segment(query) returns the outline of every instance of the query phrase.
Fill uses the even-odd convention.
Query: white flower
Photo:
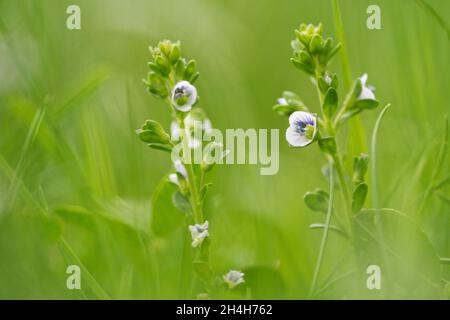
[[[225,283],[227,283],[230,289],[234,288],[236,286],[241,283],[245,282],[244,277],[245,274],[239,271],[234,270],[230,270],[227,274],[223,276]]]
[[[324,77],[325,82],[329,85],[327,86],[331,86],[332,80],[332,79],[329,74],[326,74]]]
[[[168,176],[169,180],[169,181],[177,185],[177,186],[181,185],[179,183],[178,175],[176,174],[181,174],[187,181],[188,179],[187,172],[184,166],[180,160],[176,160],[174,163],[174,166],[177,173],[168,174],[170,175]]]
[[[279,105],[288,106],[288,103],[286,99],[282,97],[280,98],[279,99],[278,97],[277,102]]]
[[[376,99],[374,94],[373,91],[373,87],[369,86],[366,85],[367,80],[369,75],[365,74],[364,75],[360,77],[360,79],[362,86],[361,92],[357,100],[374,100]]]
[[[191,110],[192,106],[197,100],[197,92],[196,88],[187,81],[181,81],[176,84],[172,92],[172,100],[174,107],[178,110],[183,112],[187,112]]]
[[[208,229],[208,221],[206,221],[202,224],[189,225],[189,231],[191,232],[192,242],[192,247],[198,247],[202,243],[205,238],[209,236]]]
[[[315,116],[307,112],[300,111],[296,111],[291,114],[289,118],[289,126],[286,132],[286,139],[291,146],[298,147],[304,147],[312,142],[317,132],[317,121]]]

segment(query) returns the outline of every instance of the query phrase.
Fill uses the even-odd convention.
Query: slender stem
[[[188,183],[191,196],[190,197],[194,220],[195,223],[202,223],[203,219],[202,204],[199,195],[196,182],[196,178],[191,161],[185,161],[184,165],[186,169],[188,177]],[[180,129],[183,141],[183,148],[184,152],[190,152],[188,136],[186,133],[184,125],[184,121],[180,121]]]
[[[383,109],[378,117],[373,130],[371,145],[371,151],[372,157],[371,161],[372,183],[372,200],[374,209],[379,209],[378,183],[377,178],[377,164],[376,160],[377,160],[376,154],[377,136],[381,121],[385,113],[390,106],[388,103]]]
[[[309,294],[311,296],[313,295],[317,282],[318,276],[319,276],[325,251],[326,243],[327,243],[329,227],[330,225],[333,206],[334,192],[334,174],[332,169],[330,173],[329,199],[326,218],[325,225],[323,233],[320,247],[312,282]],[[332,167],[332,161],[330,158],[330,167]]]
[[[343,167],[340,155],[337,152],[333,157],[334,162],[334,166],[336,170],[339,182],[339,184],[342,190],[344,201],[344,203],[349,230],[351,236],[353,239],[352,215],[351,206],[351,202],[350,193],[348,187],[347,182],[345,178]]]

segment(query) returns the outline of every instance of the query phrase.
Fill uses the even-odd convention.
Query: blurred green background
[[[152,299],[193,297],[182,288],[183,278],[192,275],[191,266],[182,262],[184,229],[181,224],[173,233],[157,234],[150,227],[152,194],[171,167],[169,155],[146,148],[133,132],[149,117],[169,127],[170,113],[165,104],[149,95],[141,81],[147,74],[148,47],[163,39],[181,40],[184,56],[196,59],[201,76],[196,84],[201,98],[200,104],[217,128],[280,128],[280,170],[276,176],[259,176],[259,166],[237,165],[219,166],[210,178],[214,185],[205,208],[210,223],[212,267],[219,276],[231,269],[248,270],[247,284],[254,298],[307,298],[322,232],[308,229],[310,223],[323,221],[323,217],[310,211],[303,203],[303,193],[317,187],[328,188],[320,169],[326,162],[316,145],[305,149],[290,149],[284,139],[287,120],[272,113],[271,107],[284,89],[297,92],[308,105],[317,106],[316,96],[309,79],[290,64],[290,42],[300,22],[324,24],[324,35],[335,36],[331,1],[207,0],[173,1],[65,1],[58,0],[22,1],[2,0],[0,7],[0,298],[123,298]],[[414,218],[423,210],[422,219],[415,220],[425,232],[439,257],[450,257],[450,198],[448,157],[441,172],[434,174],[437,156],[443,142],[450,97],[450,51],[448,35],[435,16],[416,0],[383,1],[342,0],[341,8],[353,77],[368,73],[381,104],[393,103],[382,122],[378,143],[378,175],[381,206],[397,209]],[[443,287],[430,289],[414,274],[402,282],[393,278],[389,298],[446,298],[445,286],[450,278],[450,265],[439,265],[432,276]],[[337,236],[331,234],[320,279],[324,283],[348,248]],[[344,277],[319,294],[315,298],[352,298],[351,281]],[[70,264],[82,265],[82,291],[66,289],[66,267]],[[368,30],[366,8],[371,3],[381,7],[382,30]],[[82,30],[68,30],[66,8],[75,2],[81,9]],[[448,22],[450,2],[445,0],[427,0],[429,4]],[[380,109],[363,114],[362,119],[368,140]],[[181,214],[169,204],[156,207],[177,221]],[[340,61],[336,58],[330,68],[342,77]],[[333,276],[339,278],[352,269],[344,264]],[[426,259],[425,254],[412,245],[418,260]],[[401,267],[405,274],[414,266],[403,263]],[[432,187],[439,181],[444,181],[438,190]],[[237,290],[235,297],[249,296]]]

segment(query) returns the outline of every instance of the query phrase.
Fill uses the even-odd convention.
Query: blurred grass
[[[169,158],[142,145],[133,132],[146,118],[154,118],[169,127],[169,113],[163,104],[147,94],[140,80],[146,74],[147,46],[165,38],[182,41],[184,53],[197,60],[201,74],[198,85],[202,105],[217,128],[287,128],[286,120],[272,113],[271,105],[284,89],[297,91],[308,105],[316,106],[316,97],[309,80],[290,65],[290,41],[299,22],[323,23],[325,34],[335,35],[331,1],[153,1],[79,1],[82,12],[82,30],[69,32],[65,26],[67,0],[23,1],[2,0],[0,4],[0,258],[0,298],[98,298],[91,286],[83,280],[83,293],[65,289],[66,266],[79,260],[111,298],[180,298],[184,293],[179,288],[181,271],[186,268],[181,259],[183,233],[181,229],[166,238],[150,233],[150,196],[170,167]],[[380,206],[398,209],[413,217],[423,210],[420,223],[441,257],[450,257],[449,157],[444,157],[441,170],[435,175],[436,160],[445,134],[445,116],[449,111],[450,81],[449,41],[442,21],[447,22],[450,2],[443,0],[425,1],[441,17],[441,21],[416,0],[378,1],[382,11],[382,30],[371,31],[366,28],[366,8],[372,2],[341,0],[341,9],[353,77],[367,72],[381,102],[393,104],[384,118],[377,142],[377,163]],[[275,298],[306,298],[313,275],[321,234],[319,230],[308,230],[308,224],[324,220],[303,206],[303,193],[318,187],[326,189],[327,183],[319,171],[325,163],[316,146],[306,149],[290,149],[282,139],[280,145],[280,172],[274,176],[260,176],[257,166],[220,166],[213,175],[214,186],[205,210],[210,221],[212,238],[211,257],[213,269],[220,275],[232,268],[269,267],[277,270],[282,280],[267,275],[267,286],[256,289],[255,296]],[[351,266],[338,262],[347,250],[340,238],[331,233],[325,256],[319,288],[333,269],[337,278],[351,271]],[[406,289],[399,285],[392,293],[393,297],[436,297],[438,293],[419,286]],[[345,279],[325,290],[318,298],[348,298]],[[363,114],[362,123],[369,137],[380,110]],[[62,233],[76,257],[60,255],[57,239]],[[343,77],[340,64],[337,58],[330,68]],[[448,265],[441,267],[442,277],[448,281],[450,272]],[[42,212],[49,212],[51,220],[46,219]]]

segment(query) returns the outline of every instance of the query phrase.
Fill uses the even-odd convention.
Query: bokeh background
[[[309,224],[323,221],[323,217],[303,205],[303,193],[317,187],[328,188],[320,169],[326,162],[316,145],[303,149],[290,149],[282,137],[288,120],[273,113],[271,107],[284,89],[297,92],[307,104],[317,108],[316,94],[308,78],[290,64],[290,42],[299,23],[323,23],[325,35],[335,36],[331,1],[207,0],[171,1],[129,1],[1,0],[0,8],[0,298],[90,298],[156,299],[193,297],[182,285],[193,272],[182,256],[184,231],[179,212],[169,202],[156,204],[156,209],[167,213],[167,223],[175,226],[172,232],[156,232],[151,227],[152,216],[151,197],[171,167],[169,155],[147,148],[133,132],[149,117],[169,127],[170,113],[166,105],[148,94],[141,80],[147,75],[148,47],[163,39],[181,40],[184,55],[197,60],[200,77],[196,84],[201,97],[200,104],[217,128],[280,128],[280,170],[276,176],[260,176],[258,166],[244,165],[218,166],[210,178],[214,185],[205,208],[210,223],[212,268],[219,275],[233,269],[248,270],[248,283],[253,298],[307,298],[322,232],[308,229]],[[392,104],[382,122],[378,140],[378,179],[381,206],[400,210],[414,219],[432,243],[437,256],[450,257],[450,199],[448,157],[444,160],[442,170],[434,172],[445,134],[445,116],[449,111],[450,55],[449,34],[444,25],[449,23],[450,1],[428,0],[436,15],[420,1],[406,0],[385,1],[341,0],[341,9],[353,78],[367,72],[382,105]],[[348,249],[339,238],[331,234],[319,283],[324,283],[332,272],[341,279],[319,294],[315,298],[352,298],[351,283],[344,277],[351,267],[343,265],[337,272],[334,267]],[[435,276],[444,289],[429,290],[422,285],[420,277],[410,276],[405,283],[394,284],[389,297],[402,298],[443,298],[450,274],[450,265],[441,264]],[[82,291],[66,289],[66,267],[70,264],[82,265]],[[366,7],[374,3],[381,7],[382,30],[368,30]],[[68,30],[66,8],[74,3],[81,7],[82,30]],[[380,108],[361,116],[367,144]],[[329,69],[342,75],[340,61],[336,57]],[[401,266],[406,273],[414,266],[406,264]],[[342,134],[340,140],[345,150],[346,137]]]

